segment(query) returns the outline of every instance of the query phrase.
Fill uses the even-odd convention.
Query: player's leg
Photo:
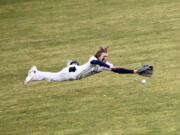
[[[62,81],[73,80],[75,79],[74,74],[69,72],[69,67],[64,68],[64,69],[59,72],[46,72],[37,70],[36,66],[34,66],[29,70],[28,75],[25,80],[24,82],[24,86],[25,85],[32,81],[38,81],[42,80],[53,81],[60,81],[60,82]]]

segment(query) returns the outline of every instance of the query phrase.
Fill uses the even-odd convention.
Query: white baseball
[[[140,81],[145,84],[146,82],[145,78],[144,80]]]

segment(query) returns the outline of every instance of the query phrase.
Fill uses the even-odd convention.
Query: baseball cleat
[[[35,75],[37,71],[37,67],[36,66],[32,66],[30,70],[28,71],[28,75],[25,80],[24,83],[24,85],[26,85],[31,82],[34,78]]]

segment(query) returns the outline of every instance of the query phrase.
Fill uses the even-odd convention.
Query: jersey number
[[[76,71],[76,67],[70,67],[69,70],[69,72],[75,72]]]

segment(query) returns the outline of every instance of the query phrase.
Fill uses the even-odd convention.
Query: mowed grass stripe
[[[0,69],[1,73],[0,90],[0,134],[15,134],[22,135],[27,134],[31,135],[35,134],[76,135],[82,134],[89,135],[101,135],[105,134],[110,135],[116,134],[119,135],[164,135],[179,134],[179,114],[180,108],[179,77],[179,37],[180,19],[179,10],[180,4],[178,0],[151,0],[147,1],[139,0],[132,0],[124,1],[120,0],[86,1],[81,0],[77,1],[70,0],[66,1],[47,0],[43,1],[7,0],[1,0],[0,3]],[[67,59],[73,59],[78,60],[81,64],[86,62],[89,58],[96,50],[98,46],[104,44],[109,46],[109,61],[116,65],[129,68],[137,68],[143,63],[148,63],[154,65],[155,69],[154,74],[152,78],[146,78],[147,82],[144,86],[140,81],[145,78],[139,76],[125,75],[120,75],[109,72],[105,72],[77,81],[62,82],[56,83],[55,82],[49,83],[45,81],[35,82],[27,86],[22,85],[28,70],[33,65],[37,65],[38,69],[45,71],[58,71],[66,66]]]

